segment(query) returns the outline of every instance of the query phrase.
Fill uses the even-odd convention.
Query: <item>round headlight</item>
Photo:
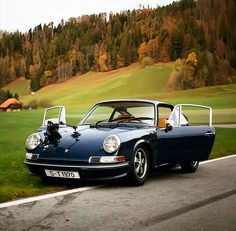
[[[40,135],[37,133],[35,133],[31,135],[27,138],[26,143],[26,148],[30,150],[32,150],[36,148],[40,143]]]
[[[118,149],[120,145],[120,138],[116,135],[113,135],[109,136],[104,140],[103,145],[104,150],[108,153],[112,153],[118,150]]]

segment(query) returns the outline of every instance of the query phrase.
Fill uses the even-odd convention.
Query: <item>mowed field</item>
[[[33,100],[39,101],[44,99],[54,105],[64,105],[66,108],[67,122],[71,124],[77,124],[85,112],[97,101],[118,98],[137,98],[156,99],[166,101],[174,104],[181,103],[194,103],[207,105],[213,107],[213,123],[236,123],[236,84],[181,91],[175,91],[171,92],[167,91],[167,86],[174,63],[169,63],[165,64],[157,64],[149,67],[143,68],[138,64],[134,64],[128,67],[105,73],[98,73],[90,72],[84,75],[75,77],[65,82],[51,85],[40,90],[33,95],[29,95],[28,88],[29,82],[23,79],[17,80],[4,88],[18,93],[23,103],[26,104]],[[68,188],[68,186],[58,185],[47,185],[37,178],[29,175],[27,170],[23,163],[25,155],[25,140],[29,134],[35,132],[42,122],[43,108],[38,110],[14,112],[8,113],[0,113],[0,202],[7,201],[14,199],[56,191]],[[236,153],[236,129],[228,128],[217,128],[217,132],[216,141],[211,156],[213,158]],[[193,111],[196,117],[201,117],[202,111]]]

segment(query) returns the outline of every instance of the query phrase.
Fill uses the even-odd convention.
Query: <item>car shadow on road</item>
[[[177,174],[182,174],[186,175],[185,174],[178,165],[171,164],[173,165],[167,165],[156,168],[151,171],[147,180],[148,182],[153,181],[159,180],[164,180],[172,178],[175,178]],[[136,187],[125,178],[122,178],[113,180],[103,182],[106,186],[107,187],[111,186],[112,187]]]
[[[129,187],[134,186],[126,179],[128,178],[123,178],[108,180],[78,180],[68,179],[47,178],[43,179],[43,184],[53,186],[63,186],[68,187],[68,189],[87,187],[103,186],[106,185],[106,187],[110,187],[108,186],[115,187],[113,186],[122,187]],[[157,180],[164,180],[169,179],[173,177],[176,177],[176,174],[183,174],[185,175],[181,169],[178,165],[172,165],[165,165],[152,170],[149,175],[148,180],[147,178],[148,181]]]

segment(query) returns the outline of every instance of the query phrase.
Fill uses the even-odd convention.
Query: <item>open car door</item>
[[[65,106],[55,106],[53,107],[52,107],[45,109],[43,119],[42,125],[43,127],[47,126],[49,121],[54,124],[58,124],[58,125],[62,124],[66,124],[66,123]]]
[[[168,119],[169,129],[158,129],[157,133],[158,145],[158,164],[173,162],[202,161],[208,159],[214,143],[215,135],[215,129],[212,125],[212,108],[200,105],[190,104],[179,104],[174,107]],[[208,120],[207,124],[201,124],[202,122],[198,122],[196,119],[200,118],[199,112],[203,110],[208,110],[207,116]],[[193,114],[196,120],[191,123],[183,112],[183,108],[188,108],[188,112]]]

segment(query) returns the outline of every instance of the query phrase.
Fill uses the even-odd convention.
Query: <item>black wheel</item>
[[[148,176],[149,172],[149,155],[147,149],[143,146],[138,146],[134,151],[130,164],[129,175],[128,173],[129,180],[131,184],[136,186],[140,186],[144,184]]]
[[[180,163],[181,169],[184,171],[182,172],[190,173],[194,172],[198,169],[199,163],[199,161],[189,161],[191,162],[186,162]]]

